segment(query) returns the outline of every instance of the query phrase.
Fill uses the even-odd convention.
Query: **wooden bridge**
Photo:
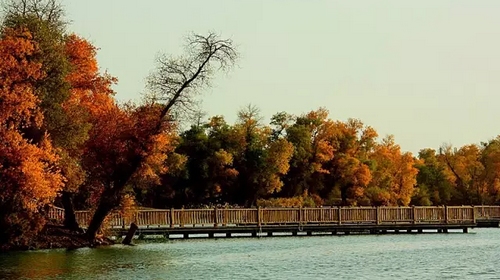
[[[110,214],[107,219],[105,225],[113,235],[124,235],[129,224],[134,223],[139,227],[138,233],[142,235],[162,235],[168,238],[182,237],[187,238],[195,236],[200,237],[268,236],[285,234],[296,235],[369,233],[373,234],[392,233],[414,233],[433,232],[446,233],[454,229],[465,233],[471,228],[485,225],[498,227],[500,220],[500,206],[453,206],[419,207],[331,207],[309,208],[241,208],[185,209],[159,209],[135,210],[126,215],[116,212]],[[77,221],[83,228],[87,227],[92,216],[90,211],[76,211]],[[49,213],[49,218],[61,220],[65,211],[60,208],[52,207]]]

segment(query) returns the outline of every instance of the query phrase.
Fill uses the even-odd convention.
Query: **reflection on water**
[[[471,234],[453,234],[358,236],[286,237],[282,238],[197,240],[183,241],[173,241],[165,243],[143,244],[133,247],[119,245],[99,249],[57,250],[30,252],[19,252],[0,255],[0,278],[11,279],[389,279],[404,279],[408,278],[429,279],[497,279],[500,274],[500,269],[496,262],[500,256],[500,229],[477,229]]]

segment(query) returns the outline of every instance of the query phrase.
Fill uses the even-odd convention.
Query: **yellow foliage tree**
[[[376,204],[391,205],[402,205],[406,206],[410,203],[416,183],[416,176],[419,170],[415,167],[416,161],[410,152],[401,152],[400,146],[395,144],[393,136],[389,136],[376,146],[370,157],[377,163],[372,173],[372,180],[369,186],[386,194],[379,194],[371,190],[372,198],[372,203]],[[387,201],[387,192],[391,196]],[[381,197],[384,200],[377,200]]]

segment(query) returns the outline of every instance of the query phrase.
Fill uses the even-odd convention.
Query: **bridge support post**
[[[215,233],[211,232],[208,234],[209,238],[214,238],[214,234]]]
[[[126,245],[130,245],[132,244],[132,240],[138,228],[138,227],[135,223],[131,223],[129,230],[125,238],[122,242],[122,244]]]
[[[252,233],[252,237],[257,237],[257,231],[253,231]]]
[[[468,233],[468,228],[466,227],[467,228],[463,228],[463,233]]]

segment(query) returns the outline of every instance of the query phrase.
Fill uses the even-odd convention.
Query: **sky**
[[[259,0],[141,0],[64,0],[63,4],[71,21],[70,30],[86,38],[99,48],[98,58],[101,68],[118,77],[119,83],[115,88],[119,100],[138,100],[145,89],[145,79],[155,66],[155,59],[159,53],[179,55],[183,52],[184,38],[191,32],[203,34],[214,31],[224,37],[233,39],[241,56],[236,67],[229,73],[215,76],[212,87],[202,94],[202,108],[209,116],[222,115],[232,124],[236,119],[237,111],[249,104],[259,107],[265,120],[281,110],[298,115],[323,107],[329,110],[332,119],[345,121],[349,118],[356,118],[375,128],[381,137],[392,134],[402,150],[416,153],[423,148],[438,148],[445,143],[460,146],[489,140],[500,134],[500,112],[497,108],[500,98],[500,0],[466,1],[407,1]]]

